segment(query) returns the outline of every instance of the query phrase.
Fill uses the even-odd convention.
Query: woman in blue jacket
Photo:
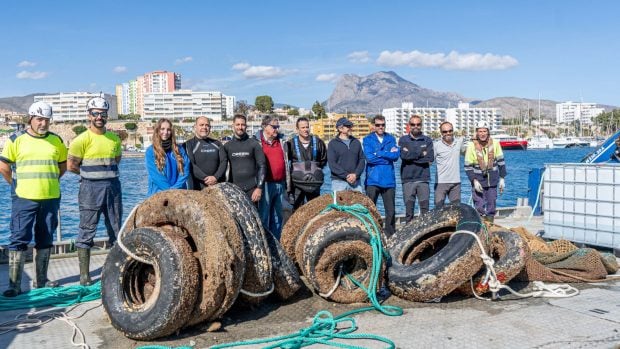
[[[170,120],[166,119],[160,119],[157,123],[153,134],[152,143],[146,150],[145,159],[148,176],[148,191],[147,195],[150,196],[160,191],[171,189],[185,189],[190,169],[190,162],[184,148],[176,143],[176,139],[173,126]]]

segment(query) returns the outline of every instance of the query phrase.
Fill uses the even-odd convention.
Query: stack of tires
[[[171,190],[157,193],[141,204],[127,220],[122,241],[128,250],[150,263],[143,263],[130,257],[117,244],[110,252],[102,270],[102,302],[113,326],[130,338],[141,340],[148,340],[168,335],[182,328],[218,319],[231,308],[240,295],[247,300],[254,302],[260,301],[273,291],[282,299],[290,298],[302,285],[295,267],[273,235],[263,228],[254,205],[240,189],[225,182],[201,191]]]
[[[366,195],[353,191],[336,192],[335,198],[330,194],[322,195],[299,208],[289,219],[283,228],[281,241],[287,255],[296,263],[308,282],[319,295],[334,302],[345,303],[363,302],[367,300],[367,292],[349,279],[353,278],[366,287],[368,287],[373,260],[373,252],[370,244],[371,234],[360,220],[348,213],[336,210],[324,210],[332,203],[343,205],[361,204],[368,209],[383,239],[381,216],[372,202]],[[381,264],[383,271],[386,263],[382,259]]]
[[[473,207],[463,204],[454,204],[430,211],[420,216],[398,229],[386,244],[391,257],[391,265],[388,271],[388,286],[393,294],[406,300],[423,302],[433,300],[447,295],[456,290],[462,294],[472,294],[472,278],[477,293],[488,292],[486,269],[483,265],[482,252],[479,244],[471,234],[475,234],[481,243],[485,253],[494,259],[495,268],[499,281],[505,283],[518,274],[525,264],[527,253],[527,246],[518,234],[507,231],[489,233],[477,212]]]

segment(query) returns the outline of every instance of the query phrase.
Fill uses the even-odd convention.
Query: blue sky
[[[324,101],[331,94],[337,78],[343,74],[367,75],[382,70],[391,70],[419,85],[436,90],[455,92],[469,98],[483,99],[506,96],[581,101],[620,105],[620,50],[616,48],[620,32],[617,15],[620,11],[619,1],[388,1],[200,1],[22,1],[3,2],[0,14],[0,97],[24,95],[37,92],[103,91],[114,94],[114,86],[151,70],[167,70],[181,73],[183,87],[198,90],[217,90],[252,103],[257,95],[270,94],[275,101],[308,108],[315,100]]]

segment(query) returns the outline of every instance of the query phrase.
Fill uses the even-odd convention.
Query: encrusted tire
[[[501,231],[494,231],[490,233],[489,256],[494,259],[494,268],[497,278],[502,284],[506,284],[516,276],[525,266],[526,262],[530,255],[530,251],[526,241],[517,233],[510,231],[499,230]],[[489,291],[488,283],[484,279],[486,272],[486,266],[483,266],[479,272],[473,278],[473,283],[474,289],[477,294],[482,294]],[[472,290],[471,281],[468,280],[456,290],[465,295],[473,295]]]
[[[275,292],[280,299],[285,300],[289,299],[291,297],[304,285],[300,277],[298,270],[293,262],[284,251],[279,241],[268,230],[265,233],[271,255],[272,266],[273,270],[273,277]]]
[[[334,201],[332,194],[324,194],[308,202],[296,210],[287,221],[283,228],[280,240],[284,249],[288,256],[292,258],[295,263],[300,263],[295,254],[297,244],[301,235],[306,227],[312,219],[317,217],[326,207]],[[346,205],[361,204],[369,209],[382,231],[382,219],[373,202],[365,195],[356,191],[339,191],[336,196],[336,202],[341,205]]]
[[[200,280],[198,300],[187,325],[194,325],[204,321],[218,319],[233,305],[239,294],[245,271],[245,258],[243,250],[243,239],[235,220],[218,197],[205,195],[198,191],[180,190],[167,190],[153,195],[141,204],[127,222],[127,232],[135,227],[156,226],[188,239],[200,266],[197,276]]]
[[[198,271],[198,263],[192,252],[189,243],[183,238],[153,227],[143,227],[134,230],[123,238],[124,245],[131,251],[140,257],[153,262],[152,266],[133,259],[123,252],[118,245],[114,246],[109,253],[103,266],[101,294],[103,306],[113,326],[130,338],[140,340],[149,340],[172,334],[189,320],[196,301],[199,288]]]
[[[338,218],[324,220],[316,226],[313,233],[309,235],[304,244],[302,257],[300,265],[307,279],[312,285],[317,293],[326,294],[330,292],[338,280],[338,275],[341,275],[338,285],[328,298],[333,301],[341,303],[350,303],[363,302],[367,300],[367,293],[349,280],[345,274],[349,274],[364,286],[368,288],[373,262],[373,252],[370,243],[370,236],[362,222],[353,216],[339,212],[331,212],[320,216],[322,217],[337,214]],[[378,288],[382,283],[385,265],[382,257],[380,275],[378,284],[373,286]]]
[[[258,294],[268,292],[274,285],[272,264],[270,251],[266,236],[268,233],[264,230],[257,210],[253,203],[239,187],[231,183],[219,183],[217,185],[203,189],[202,194],[216,198],[232,215],[242,233],[245,258],[246,263],[242,286],[243,290]],[[266,297],[250,297],[242,294],[241,297],[245,300],[252,303],[257,303]]]
[[[399,229],[395,233],[388,241],[388,247],[391,256],[392,264],[388,271],[388,286],[394,295],[409,301],[426,301],[441,297],[451,292],[461,285],[479,270],[483,263],[480,257],[481,252],[475,238],[467,234],[451,235],[457,230],[469,231],[478,235],[486,249],[488,236],[479,216],[475,209],[465,204],[447,205],[440,209],[432,210],[420,216]]]

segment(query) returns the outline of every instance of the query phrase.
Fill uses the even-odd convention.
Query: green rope
[[[361,204],[355,204],[350,206],[334,204],[329,204],[321,213],[336,210],[348,213],[362,222],[370,236],[370,242],[373,252],[373,259],[368,286],[364,287],[361,283],[348,274],[349,279],[366,292],[372,304],[372,307],[365,307],[352,310],[335,317],[329,311],[320,311],[314,317],[312,325],[295,333],[276,337],[234,342],[212,346],[211,349],[218,349],[250,345],[273,343],[262,348],[269,349],[281,348],[286,349],[296,349],[316,344],[321,344],[333,347],[349,349],[365,349],[364,347],[356,346],[333,341],[335,339],[345,340],[366,339],[382,342],[388,345],[385,349],[395,349],[395,343],[387,338],[372,334],[361,333],[357,334],[353,333],[358,329],[355,319],[349,316],[369,311],[376,310],[388,316],[399,316],[403,314],[402,308],[395,306],[383,306],[379,302],[375,293],[381,272],[381,266],[384,258],[389,258],[389,254],[383,248],[379,229],[369,210]],[[343,324],[348,325],[344,327],[338,327]]]
[[[240,346],[263,344],[273,342],[277,342],[262,348],[267,349],[283,348],[281,349],[297,349],[316,344],[322,344],[331,347],[335,347],[349,349],[365,349],[365,347],[355,346],[333,341],[335,339],[347,340],[358,339],[366,339],[378,341],[388,344],[387,349],[394,349],[396,344],[387,338],[371,334],[353,334],[358,328],[355,319],[347,316],[352,314],[375,309],[372,307],[367,307],[345,313],[339,316],[335,317],[328,311],[320,311],[314,317],[312,325],[293,334],[270,338],[242,341],[216,345],[209,348],[214,349],[219,349]],[[344,327],[339,328],[340,324],[349,325]]]
[[[15,297],[5,297],[0,295],[0,311],[29,308],[50,307],[66,307],[78,303],[96,300],[101,298],[101,284],[99,281],[91,286],[79,286],[81,285],[50,288],[43,288],[33,289],[28,292],[19,295]]]

